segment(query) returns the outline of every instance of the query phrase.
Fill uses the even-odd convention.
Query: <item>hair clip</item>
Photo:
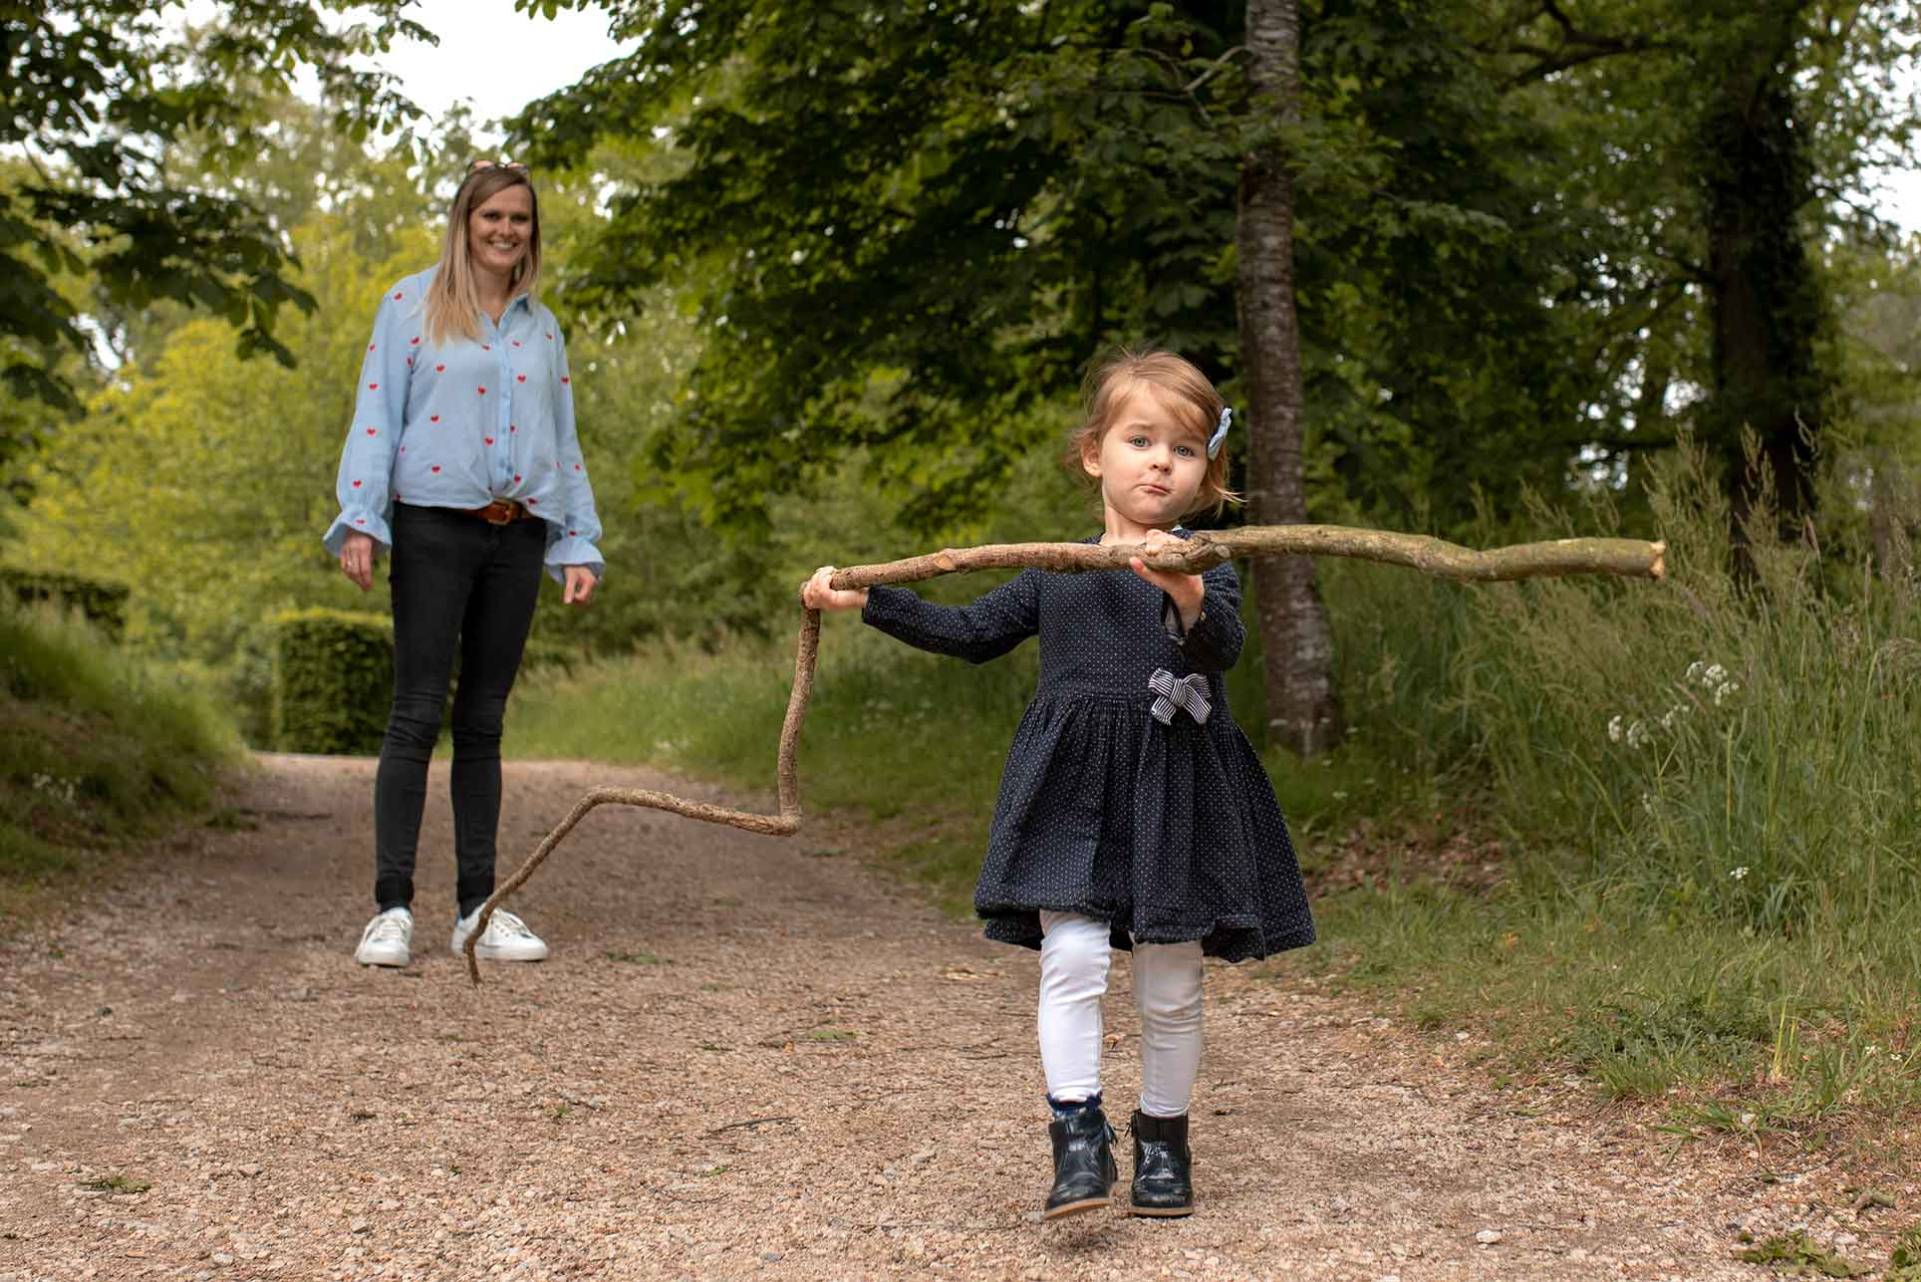
[[[1220,414],[1216,431],[1206,444],[1206,455],[1211,460],[1218,455],[1231,423],[1232,409],[1224,406]]]
[[[524,174],[528,173],[528,167],[522,163],[508,161],[504,159],[497,160],[477,159],[470,165],[470,174],[499,167],[515,173]]]

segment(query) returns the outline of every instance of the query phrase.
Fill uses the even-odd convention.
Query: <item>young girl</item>
[[[863,621],[917,647],[982,663],[1036,634],[1042,647],[1039,685],[1010,747],[975,901],[989,938],[1041,950],[1038,1032],[1050,1107],[1055,1180],[1044,1207],[1049,1218],[1100,1207],[1117,1177],[1100,1093],[1101,1009],[1112,947],[1131,948],[1142,1031],[1141,1096],[1132,1120],[1134,1166],[1129,1209],[1140,1216],[1184,1216],[1193,1212],[1187,1115],[1202,1048],[1202,956],[1238,961],[1310,944],[1315,932],[1285,821],[1258,758],[1228,713],[1222,674],[1236,662],[1243,640],[1238,576],[1230,562],[1196,576],[1152,570],[1136,556],[1131,570],[1067,574],[1028,570],[964,608],[932,605],[902,587],[832,590],[825,566],[803,587],[804,602],[816,609],[863,609]],[[1221,448],[1232,415],[1198,368],[1171,352],[1122,353],[1090,376],[1084,420],[1073,435],[1069,459],[1098,483],[1105,515],[1099,544],[1140,543],[1151,549],[1187,535],[1181,517],[1231,500]]]

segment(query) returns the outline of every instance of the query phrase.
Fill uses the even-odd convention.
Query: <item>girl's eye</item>
[[[1190,445],[1183,444],[1177,447],[1177,451],[1182,455],[1186,457],[1193,457],[1195,453],[1194,448]]]
[[[1145,447],[1148,443],[1148,439],[1143,435],[1137,434],[1129,437],[1129,443],[1136,447]]]

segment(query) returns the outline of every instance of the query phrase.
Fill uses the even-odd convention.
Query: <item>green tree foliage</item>
[[[662,457],[704,509],[727,523],[760,521],[766,495],[800,484],[855,447],[879,449],[883,478],[912,492],[906,517],[924,531],[979,507],[1016,455],[1035,448],[1033,406],[1058,406],[1096,350],[1114,341],[1167,343],[1230,382],[1235,375],[1234,193],[1249,128],[1237,6],[1098,3],[802,6],[763,0],[612,7],[641,49],[528,110],[518,125],[537,156],[576,163],[605,138],[647,147],[646,163],[609,171],[620,187],[608,227],[580,264],[580,303],[619,316],[662,281],[684,290],[707,335],[680,426]],[[1304,123],[1287,142],[1300,156],[1301,309],[1314,429],[1322,496],[1417,513],[1431,475],[1510,488],[1517,459],[1557,478],[1568,446],[1528,441],[1542,417],[1571,419],[1567,363],[1545,358],[1561,327],[1547,310],[1553,246],[1526,226],[1538,194],[1521,181],[1528,131],[1503,119],[1491,75],[1448,21],[1461,7],[1359,0],[1310,6],[1305,47]],[[1462,483],[1448,515],[1466,514],[1470,488]]]
[[[185,0],[32,0],[0,5],[0,145],[26,158],[0,189],[0,377],[11,397],[77,411],[80,394],[69,361],[91,353],[89,318],[101,310],[140,310],[164,299],[207,310],[237,327],[244,353],[266,352],[290,363],[292,350],[273,333],[276,310],[286,302],[310,310],[314,300],[294,283],[286,234],[260,207],[212,182],[183,182],[169,164],[169,148],[184,138],[228,157],[255,157],[272,152],[275,141],[241,84],[284,94],[300,69],[311,67],[333,106],[333,128],[353,139],[406,120],[413,110],[380,73],[358,70],[351,59],[384,50],[396,36],[434,37],[402,14],[402,0],[225,5],[216,25],[189,42],[169,29],[182,18]],[[9,415],[0,444],[0,470],[27,446],[33,423]],[[83,303],[59,286],[61,275],[84,275],[93,298]],[[355,21],[332,20],[352,9]]]
[[[1837,368],[1822,361],[1833,340],[1830,288],[1818,268],[1822,243],[1840,234],[1887,242],[1886,229],[1860,207],[1865,170],[1875,159],[1906,154],[1917,123],[1916,97],[1898,86],[1896,71],[1913,63],[1921,26],[1913,6],[1893,0],[1725,0],[1685,4],[1672,0],[1539,0],[1497,13],[1481,45],[1509,79],[1517,108],[1556,122],[1564,153],[1558,207],[1584,209],[1593,270],[1579,287],[1594,304],[1591,357],[1614,372],[1586,409],[1598,426],[1592,457],[1616,462],[1634,450],[1671,445],[1676,426],[1690,424],[1721,460],[1737,520],[1757,494],[1744,480],[1743,429],[1759,433],[1766,467],[1786,524],[1796,527],[1812,499],[1816,464],[1802,434],[1818,439],[1835,406]]]

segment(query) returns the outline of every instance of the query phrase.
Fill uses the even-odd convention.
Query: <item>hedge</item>
[[[24,606],[50,601],[64,609],[78,610],[110,640],[118,643],[124,634],[126,607],[130,591],[127,586],[63,572],[30,570],[18,567],[0,566],[0,590],[12,595]]]
[[[323,609],[307,609],[278,613],[268,622],[272,641],[272,742],[276,750],[333,755],[376,755],[380,749],[392,700],[393,654],[391,621],[384,615]]]

